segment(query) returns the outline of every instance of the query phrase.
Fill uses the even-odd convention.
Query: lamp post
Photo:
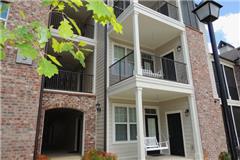
[[[230,113],[230,108],[228,107],[227,98],[226,85],[224,81],[224,78],[220,63],[217,47],[215,37],[213,26],[212,22],[218,19],[220,10],[223,6],[214,1],[210,0],[206,0],[198,5],[193,11],[193,13],[197,16],[200,21],[200,22],[204,23],[208,25],[209,34],[213,52],[214,62],[218,79],[219,81],[220,95],[222,106],[222,112],[224,123],[225,130],[227,141],[229,151],[233,160],[237,160],[238,159],[237,154],[237,141],[235,131],[234,133],[233,121],[232,117]]]

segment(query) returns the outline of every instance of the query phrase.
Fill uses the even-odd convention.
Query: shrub
[[[117,156],[115,154],[103,152],[104,151],[89,150],[91,151],[86,152],[84,155],[82,160],[117,160]]]
[[[221,152],[219,156],[219,160],[231,160],[231,157],[229,153],[225,152]]]

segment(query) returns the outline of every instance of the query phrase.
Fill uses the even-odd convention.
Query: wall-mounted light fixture
[[[99,102],[96,104],[96,106],[97,112],[101,112],[101,106]]]
[[[185,113],[184,111],[186,117],[188,117],[190,112],[189,113],[189,109],[185,109]]]
[[[177,46],[177,52],[180,52],[182,48],[179,44],[179,46]]]

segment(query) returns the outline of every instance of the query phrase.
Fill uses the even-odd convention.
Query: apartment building
[[[206,48],[202,26],[191,12],[194,7],[194,2],[180,0],[160,1],[111,1],[107,3],[113,7],[118,20],[123,25],[123,34],[118,34],[114,32],[111,26],[103,27],[92,20],[92,13],[80,7],[77,15],[68,7],[64,10],[71,18],[75,19],[83,34],[72,40],[77,43],[82,40],[87,43],[88,48],[93,52],[86,55],[86,68],[82,68],[80,64],[67,54],[56,57],[63,65],[58,75],[51,78],[42,78],[37,75],[35,68],[36,64],[29,59],[19,56],[14,48],[8,47],[6,59],[1,62],[1,159],[31,159],[38,154],[46,154],[50,156],[73,156],[79,158],[87,151],[93,148],[117,154],[119,159],[134,159],[143,160],[156,158],[160,160],[161,156],[152,156],[158,152],[145,152],[145,137],[156,137],[158,142],[168,141],[168,148],[161,151],[161,154],[168,155],[172,158],[199,159],[207,158],[211,160],[217,159],[220,152],[227,150],[226,139],[221,112],[220,103],[217,99],[211,59]],[[60,37],[56,31],[62,17],[54,13],[48,14],[49,8],[45,8],[40,5],[40,1],[15,1],[1,19],[5,22],[7,27],[12,27],[16,25],[12,20],[18,20],[20,24],[28,21],[37,20],[53,26],[52,35],[60,41]],[[22,21],[18,12],[22,8],[26,13],[26,21]],[[48,44],[46,51],[54,55],[53,49]],[[239,106],[237,101],[233,101],[232,106]],[[233,107],[234,113],[239,114],[238,110]]]

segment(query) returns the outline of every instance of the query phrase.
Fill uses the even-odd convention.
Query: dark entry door
[[[158,124],[158,120],[157,115],[145,115],[145,119],[146,131],[146,136],[149,137],[156,137],[159,143],[159,137]],[[152,152],[148,152],[148,154],[160,154],[160,151],[150,151]]]
[[[168,125],[168,129],[170,145],[170,150],[172,155],[186,156],[185,155],[184,150],[183,135],[181,122],[181,118],[180,113],[174,113],[172,114],[168,114],[167,117]]]
[[[163,57],[162,62],[164,77],[164,79],[169,80],[176,81],[176,73],[175,68],[174,57],[174,53],[172,52],[164,56]]]

